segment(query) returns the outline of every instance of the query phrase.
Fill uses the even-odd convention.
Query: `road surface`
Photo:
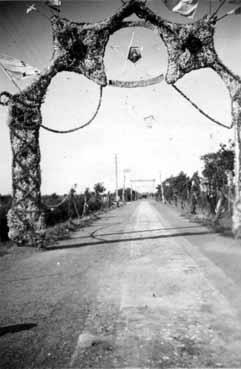
[[[24,256],[8,255],[0,258],[1,305],[0,310],[0,368],[106,368],[215,368],[224,367],[241,368],[241,246],[238,242],[221,236],[178,215],[174,209],[154,201],[142,200],[105,213],[98,221],[85,229],[75,232],[69,240],[61,241],[48,251],[28,253]]]

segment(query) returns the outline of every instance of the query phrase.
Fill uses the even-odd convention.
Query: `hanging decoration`
[[[101,85],[100,87],[100,92],[98,104],[96,109],[94,113],[90,119],[87,122],[70,129],[64,130],[59,130],[48,127],[42,124],[40,124],[41,127],[46,130],[53,133],[63,134],[72,133],[84,128],[91,124],[96,117],[100,109],[102,102],[102,97],[103,89]]]
[[[164,81],[164,75],[162,74],[158,75],[158,76],[146,79],[142,79],[135,81],[126,81],[112,80],[108,80],[108,85],[115,87],[128,88],[132,88],[145,87],[149,86],[154,85],[163,81]]]
[[[233,127],[233,123],[232,122],[230,126],[228,126],[220,122],[213,118],[208,114],[205,112],[194,102],[179,88],[174,84],[171,86],[182,96],[197,110],[198,110],[200,114],[201,114],[211,121],[217,125],[227,129],[231,129]]]
[[[131,62],[135,64],[136,62],[142,58],[141,48],[137,46],[131,46],[129,49],[128,58]]]

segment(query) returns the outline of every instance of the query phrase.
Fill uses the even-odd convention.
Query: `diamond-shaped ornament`
[[[140,59],[142,58],[141,49],[142,48],[135,46],[133,46],[129,48],[128,59],[129,60],[133,63],[135,63]]]

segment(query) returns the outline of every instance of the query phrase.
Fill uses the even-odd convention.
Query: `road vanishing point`
[[[236,241],[216,233],[181,216],[173,207],[151,200],[140,200],[102,214],[94,223],[73,233],[69,239],[60,241],[46,251],[31,250],[5,255],[0,258],[1,303],[0,308],[0,365],[1,369],[14,368],[21,369],[54,368],[58,369],[89,368],[241,368],[241,245]]]

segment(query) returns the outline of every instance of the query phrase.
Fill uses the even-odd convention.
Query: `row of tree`
[[[232,142],[227,145],[223,144],[222,143],[217,151],[206,154],[201,157],[203,164],[203,168],[201,175],[196,171],[191,177],[182,171],[176,176],[172,176],[168,178],[161,184],[157,188],[157,196],[165,202],[172,203],[176,205],[180,204],[182,208],[189,206],[191,213],[195,214],[198,208],[200,208],[211,215],[214,215],[216,220],[217,220],[223,210],[225,209],[231,212],[232,207],[231,206],[233,194],[234,157],[234,146]]]

